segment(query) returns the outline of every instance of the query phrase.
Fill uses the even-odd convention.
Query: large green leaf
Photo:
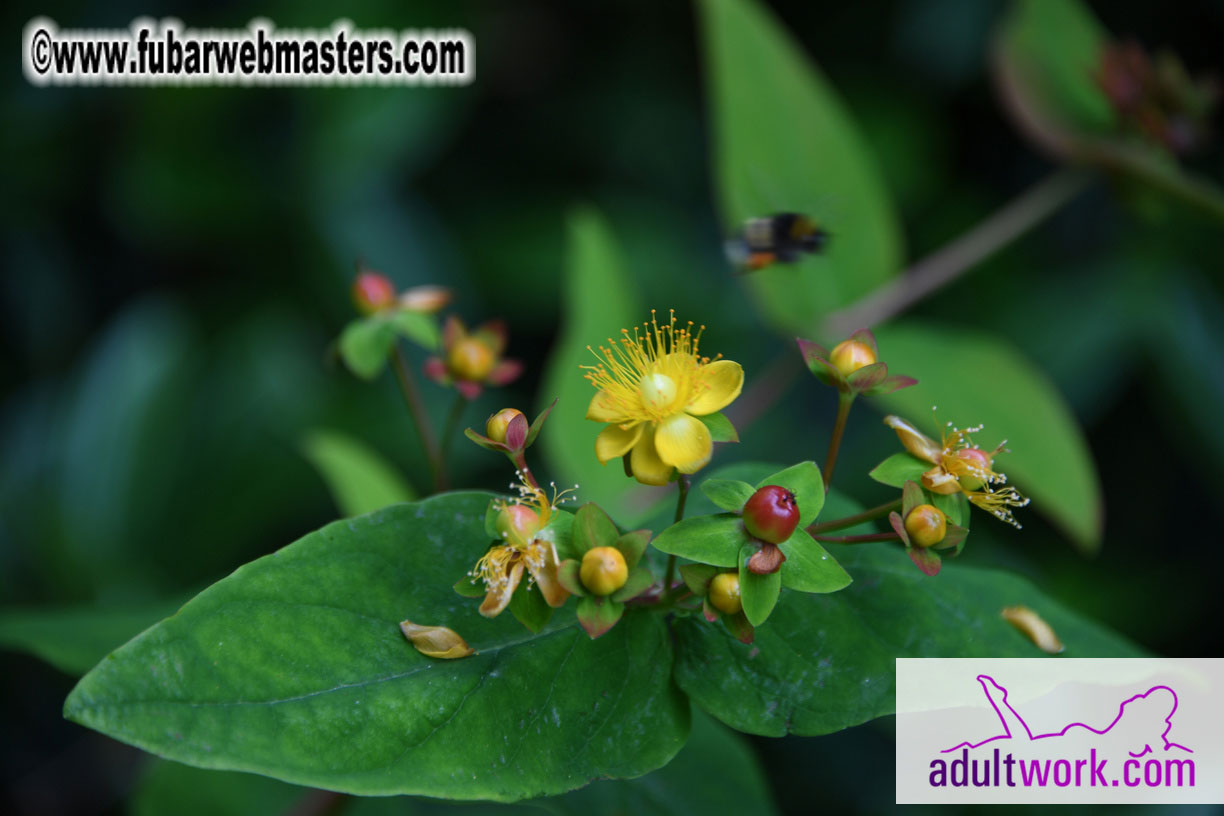
[[[881,543],[838,547],[834,554],[855,580],[848,588],[830,595],[810,595],[784,590],[768,621],[757,628],[753,645],[740,644],[726,629],[693,616],[677,620],[673,626],[677,639],[676,680],[696,704],[737,730],[770,736],[828,734],[893,712],[896,657],[1041,657],[1045,654],[999,615],[1003,607],[1021,603],[1036,610],[1056,631],[1066,646],[1066,657],[1130,657],[1143,655],[1136,646],[1046,597],[1027,580],[1000,571],[968,567],[947,560],[937,578],[921,574],[898,545]],[[825,513],[831,517],[846,516],[859,508],[832,490]]]
[[[832,87],[767,10],[753,0],[702,0],[701,7],[713,133],[715,176],[727,231],[738,230],[747,218],[794,210],[814,216],[832,235],[822,255],[792,266],[776,266],[744,277],[770,323],[787,332],[809,332],[823,314],[860,298],[897,273],[904,255],[899,224],[873,157]]]
[[[490,494],[458,492],[335,523],[236,571],[189,602],[180,612],[114,652],[79,683],[65,703],[66,717],[167,758],[202,767],[255,772],[302,784],[368,795],[414,793],[450,798],[513,800],[563,792],[601,777],[633,777],[662,766],[679,750],[688,734],[689,705],[671,682],[672,646],[661,615],[632,611],[610,633],[593,642],[577,627],[570,609],[561,610],[537,636],[524,631],[507,613],[491,621],[478,615],[476,602],[456,595],[451,588],[489,544],[482,522]],[[401,635],[397,623],[404,620],[453,628],[479,653],[453,662],[423,657]]]
[[[182,604],[180,600],[155,602],[118,607],[90,606],[45,609],[29,608],[11,608],[0,611],[0,646],[33,654],[65,673],[74,676],[82,676],[111,651],[159,620],[173,613]]]
[[[937,405],[939,423],[950,421],[961,427],[984,425],[984,430],[974,438],[986,449],[1007,438],[1009,453],[1001,454],[994,463],[1020,490],[1033,499],[1031,507],[1018,512],[1022,523],[1024,514],[1035,509],[1060,527],[1081,550],[1092,552],[1099,547],[1102,531],[1102,509],[1099,483],[1088,445],[1071,411],[1045,375],[1011,346],[990,334],[909,321],[884,326],[876,331],[882,354],[892,370],[916,373],[920,384],[873,400],[877,405],[906,418],[938,440],[939,430],[930,408]]]
[[[648,316],[638,306],[631,280],[627,277],[616,241],[604,219],[595,211],[583,209],[572,213],[568,222],[567,274],[562,295],[562,328],[547,367],[540,398],[543,405],[559,400],[539,441],[547,462],[548,477],[560,483],[581,485],[581,496],[595,498],[620,524],[632,526],[641,515],[645,490],[626,477],[619,460],[602,467],[595,456],[595,439],[604,425],[584,419],[588,405],[596,392],[579,367],[596,362],[588,348],[606,344],[609,337],[619,337],[622,328],[632,327]]]
[[[416,495],[401,473],[375,450],[362,441],[337,431],[318,429],[308,434],[301,444],[303,453],[325,481],[340,513],[347,517],[361,515],[394,503],[412,500]]]
[[[549,813],[555,816],[657,816],[725,812],[767,814],[775,812],[760,765],[747,741],[699,711],[695,711],[690,741],[666,767],[636,779],[598,781],[577,791],[532,802],[513,805],[437,803],[416,798],[363,798],[344,805],[345,816],[480,816],[501,813]],[[202,770],[175,763],[157,762],[145,776],[135,796],[132,811],[135,816],[249,816],[285,813],[319,793],[257,775]]]

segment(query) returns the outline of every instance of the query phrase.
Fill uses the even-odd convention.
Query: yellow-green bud
[[[583,556],[580,570],[580,578],[585,588],[595,595],[604,596],[611,594],[625,585],[628,575],[628,567],[621,552],[616,547],[594,547]]]
[[[524,416],[520,410],[506,407],[488,418],[486,425],[486,436],[494,441],[502,443],[506,441],[507,428],[512,420],[518,416]]]
[[[495,521],[495,527],[497,531],[507,543],[519,549],[525,548],[540,530],[541,525],[538,513],[531,508],[523,505],[512,504],[504,507],[499,511]]]
[[[932,505],[924,504],[913,508],[907,516],[904,525],[913,545],[924,548],[929,547],[942,541],[946,535],[946,516],[942,511]]]
[[[715,608],[726,614],[731,615],[739,613],[742,609],[742,603],[738,575],[734,573],[720,573],[713,578],[709,586],[708,599]]]
[[[870,346],[860,341],[854,340],[846,340],[835,346],[830,355],[830,361],[845,378],[859,369],[877,362],[876,355]]]
[[[489,375],[496,361],[492,349],[475,338],[468,337],[458,341],[447,353],[447,366],[454,377],[461,380],[476,382],[481,382]]]

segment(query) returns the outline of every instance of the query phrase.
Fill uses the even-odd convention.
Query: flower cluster
[[[433,381],[445,386],[453,385],[467,400],[476,400],[485,386],[506,386],[519,377],[524,367],[519,360],[501,358],[507,343],[505,324],[500,320],[489,321],[470,332],[458,316],[450,315],[445,323],[442,334],[442,354],[428,359],[425,364],[425,374]]]

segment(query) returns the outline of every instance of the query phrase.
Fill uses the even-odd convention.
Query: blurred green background
[[[463,89],[32,88],[12,69],[3,91],[3,257],[0,315],[0,606],[34,608],[169,609],[196,590],[338,516],[330,494],[301,451],[302,439],[318,427],[343,431],[374,446],[425,491],[428,473],[391,376],[365,385],[340,366],[329,346],[352,314],[347,290],[359,258],[402,286],[442,282],[457,291],[456,310],[472,323],[500,315],[511,327],[510,354],[527,361],[527,374],[506,391],[485,394],[465,417],[473,427],[502,405],[539,407],[552,397],[537,390],[559,324],[567,212],[591,204],[607,216],[643,302],[710,325],[706,343],[757,373],[794,347],[763,327],[722,258],[723,233],[715,215],[701,51],[693,8],[687,3],[363,2],[331,9],[295,4],[14,4],[2,12],[11,33],[42,13],[64,28],[123,27],[136,16],[177,16],[193,27],[238,28],[260,15],[283,27],[324,27],[343,15],[363,28],[467,27],[476,41],[476,83]],[[1033,512],[1021,534],[979,521],[966,559],[1018,569],[1059,599],[1163,655],[1211,656],[1220,643],[1224,451],[1224,254],[1218,225],[1120,186],[1097,185],[1043,226],[915,310],[922,317],[998,333],[1052,377],[1086,431],[1105,492],[1105,543],[1098,557],[1084,558]],[[961,233],[1052,169],[1001,113],[988,72],[990,34],[1005,5],[944,0],[879,0],[858,4],[772,3],[779,18],[823,70],[861,126],[902,214],[912,261]],[[75,678],[18,651],[1,651],[3,812],[123,813],[146,757],[60,719],[60,707]],[[788,813],[824,806],[871,813],[891,805],[892,738],[887,721],[831,737],[754,741],[780,807]],[[1224,3],[1091,3],[1109,30],[1177,51],[1195,73],[1220,66]],[[720,450],[719,460],[821,458],[835,400],[804,378],[737,449]],[[859,475],[897,448],[869,409],[854,414],[838,471],[850,493],[871,504],[888,494]],[[454,469],[459,485],[501,489],[507,474],[500,460],[460,440]],[[1224,180],[1224,151],[1218,139],[1190,164],[1205,176]],[[435,422],[441,422],[451,394],[425,383]]]

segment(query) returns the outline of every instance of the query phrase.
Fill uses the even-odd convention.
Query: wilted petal
[[[409,310],[427,313],[436,313],[450,302],[453,296],[452,291],[445,287],[434,285],[424,285],[410,288],[400,295],[399,302],[401,307]]]
[[[595,446],[597,457],[601,464],[605,464],[612,459],[625,455],[637,444],[642,435],[646,423],[639,423],[627,429],[622,429],[619,425],[611,424],[605,427],[597,437]]]
[[[1028,636],[1039,649],[1051,654],[1058,654],[1064,650],[1064,646],[1050,625],[1033,610],[1025,606],[1018,605],[1004,608],[1001,612],[1002,617],[1019,630]]]
[[[449,659],[466,657],[476,653],[462,637],[449,628],[441,626],[424,626],[405,620],[400,623],[401,631],[419,652],[429,657]]]
[[[549,547],[550,552],[545,558],[542,566],[531,568],[531,573],[544,599],[550,607],[560,607],[565,603],[571,593],[558,580],[558,564]]]
[[[682,473],[692,474],[708,463],[712,454],[712,439],[709,429],[699,420],[682,412],[659,422],[655,432],[655,447],[661,460],[665,463],[674,467]]]
[[[956,477],[941,466],[937,466],[923,474],[922,479],[923,486],[935,493],[943,495],[950,495],[961,491],[960,483]]]
[[[707,415],[721,410],[738,397],[742,390],[744,379],[744,373],[741,364],[728,360],[719,360],[700,367],[700,386],[694,389],[685,409],[688,413],[699,416]]]
[[[629,462],[634,478],[641,483],[649,485],[665,485],[670,481],[674,468],[660,459],[656,450],[654,430],[645,426],[640,439],[632,449]]]
[[[942,451],[940,445],[919,431],[908,421],[895,415],[889,415],[884,419],[884,423],[895,431],[906,450],[913,455],[923,460],[937,465],[941,463]]]
[[[506,583],[495,589],[490,589],[479,609],[480,614],[486,617],[494,617],[502,612],[509,603],[514,592],[521,580],[524,569],[524,564],[520,561],[513,565],[509,574],[509,579]]]

